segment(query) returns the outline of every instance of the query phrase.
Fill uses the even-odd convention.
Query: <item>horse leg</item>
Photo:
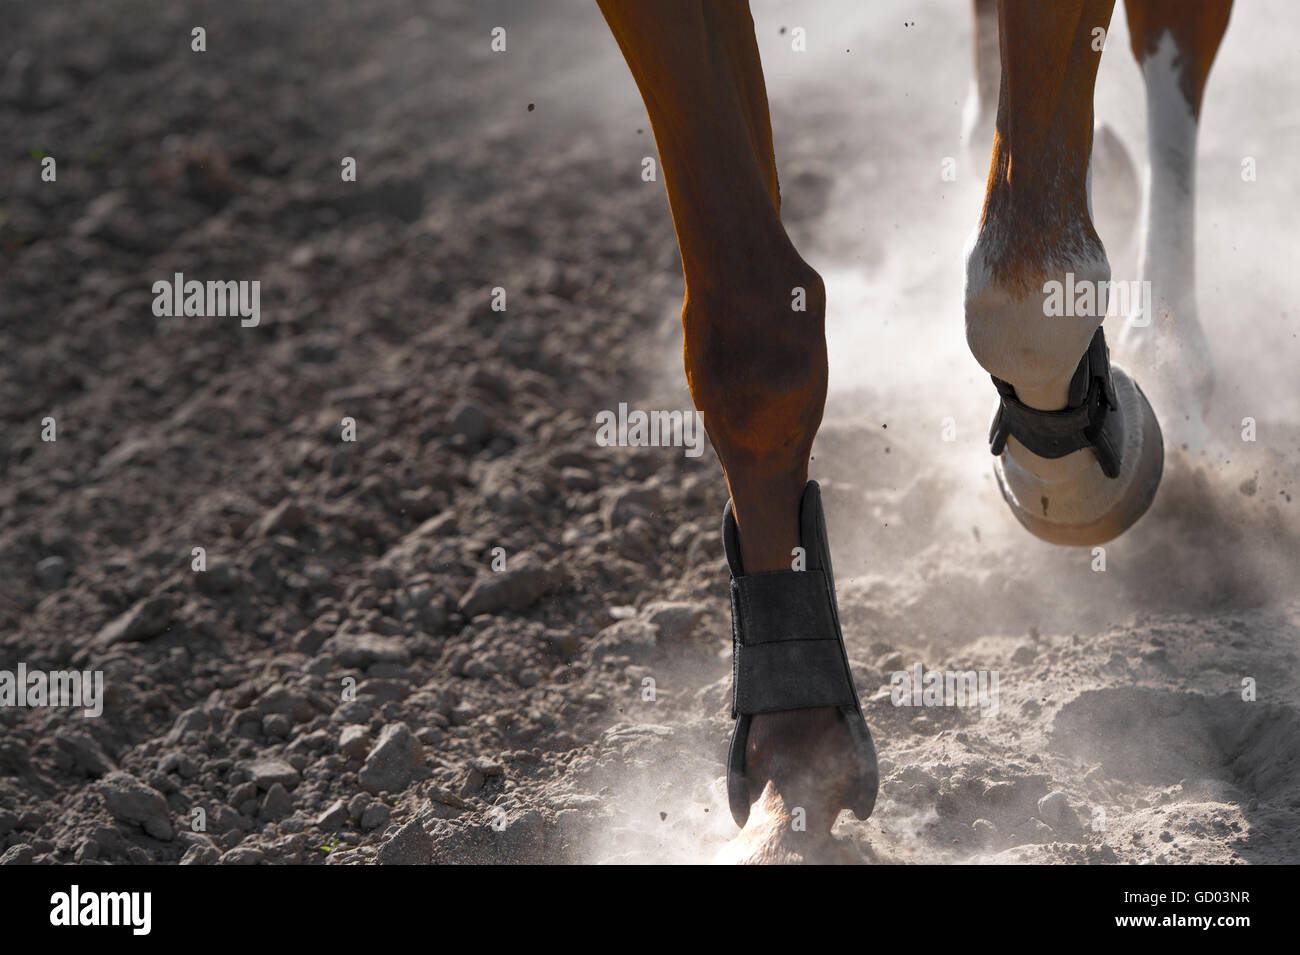
[[[1088,170],[1093,132],[1093,91],[1101,51],[1095,31],[1107,29],[1115,0],[1062,0],[1047,10],[1033,0],[1004,0],[999,9],[1002,75],[992,161],[982,218],[968,249],[965,306],[967,341],[974,357],[995,379],[1001,399],[992,439],[1000,488],[1017,518],[1035,534],[1054,543],[1088,545],[1111,539],[1136,521],[1150,504],[1159,481],[1164,456],[1159,428],[1144,396],[1124,370],[1107,362],[1097,331],[1104,317],[1111,270],[1088,209]]]
[[[986,176],[995,125],[1001,79],[1001,60],[997,0],[973,0],[973,75],[962,116],[962,137],[971,164]],[[1092,183],[1103,182],[1104,187],[1091,196],[1096,228],[1113,247],[1125,250],[1137,224],[1139,185],[1136,167],[1121,139],[1109,124],[1099,119],[1095,121],[1092,151]]]
[[[822,415],[827,383],[823,282],[798,254],[783,228],[765,87],[749,9],[744,0],[666,0],[655,5],[628,0],[597,0],[640,89],[656,140],[687,286],[683,309],[684,363],[690,390],[721,463],[738,526],[745,573],[790,569],[793,549],[800,546],[799,504],[807,477],[810,449]],[[849,738],[834,708],[757,713],[750,724],[746,765],[751,794],[760,794],[728,858],[774,860],[805,854],[794,843],[825,839],[845,799]],[[796,834],[786,821],[796,806],[805,811],[807,830]]]
[[[1232,0],[1128,0],[1127,11],[1132,49],[1142,69],[1145,84],[1149,147],[1139,273],[1151,286],[1152,314],[1131,313],[1120,341],[1136,358],[1149,376],[1163,419],[1177,425],[1197,424],[1208,407],[1214,381],[1212,357],[1197,314],[1195,279],[1195,181],[1198,120],[1209,71],[1228,22]]]

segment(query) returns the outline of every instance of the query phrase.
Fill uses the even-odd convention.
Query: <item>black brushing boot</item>
[[[733,631],[733,717],[736,721],[728,757],[728,796],[734,820],[743,828],[749,816],[750,792],[746,776],[745,753],[753,714],[809,708],[838,707],[849,733],[857,758],[857,781],[847,807],[860,819],[866,820],[874,807],[878,786],[877,756],[854,685],[842,637],[824,516],[818,483],[809,481],[800,500],[800,534],[806,562],[804,570],[743,573],[737,524],[728,501],[723,520],[724,547],[730,570]]]

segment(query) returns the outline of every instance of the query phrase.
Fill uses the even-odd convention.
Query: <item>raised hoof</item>
[[[1036,457],[1017,444],[1013,449],[1010,438],[1007,449],[995,460],[994,469],[1002,495],[1021,524],[1036,536],[1048,542],[1068,546],[1092,546],[1110,541],[1136,523],[1153,502],[1163,472],[1164,448],[1160,426],[1145,394],[1122,366],[1111,363],[1113,382],[1124,426],[1124,444],[1119,475],[1112,479],[1104,475],[1091,449],[1083,449],[1053,460]]]

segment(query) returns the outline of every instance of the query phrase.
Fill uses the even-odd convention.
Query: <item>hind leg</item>
[[[1194,431],[1208,405],[1214,386],[1213,361],[1197,312],[1195,280],[1195,194],[1197,134],[1201,105],[1209,71],[1228,22],[1232,0],[1127,0],[1127,13],[1133,50],[1144,75],[1149,145],[1139,271],[1151,288],[1151,313],[1133,312],[1126,323],[1120,343],[1142,369],[1163,419],[1179,432]]]

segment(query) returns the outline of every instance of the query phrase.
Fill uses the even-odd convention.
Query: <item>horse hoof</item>
[[[1119,475],[1114,478],[1105,477],[1091,449],[1081,449],[1059,459],[1049,460],[1028,453],[1023,447],[1008,447],[995,460],[994,468],[1002,495],[1021,524],[1036,536],[1055,545],[1092,546],[1112,540],[1137,522],[1152,504],[1163,472],[1164,448],[1160,426],[1145,394],[1123,367],[1112,363],[1113,383],[1124,425],[1124,441]]]

